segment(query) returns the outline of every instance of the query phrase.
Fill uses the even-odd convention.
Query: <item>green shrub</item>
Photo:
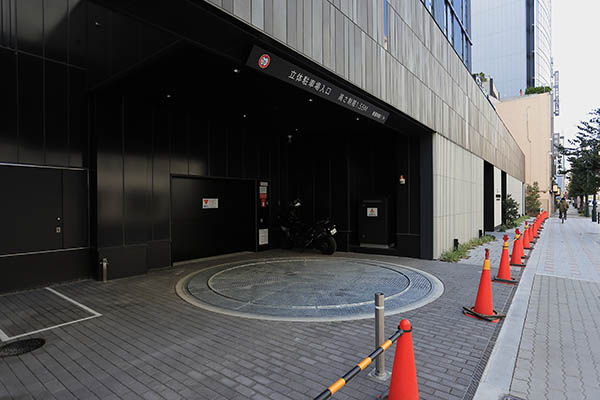
[[[527,95],[532,94],[538,94],[542,93],[551,92],[552,89],[548,86],[540,86],[538,87],[530,87],[526,88],[525,94]]]
[[[440,261],[451,262],[457,262],[458,260],[466,257],[469,250],[473,248],[477,247],[483,244],[496,240],[494,236],[489,235],[485,235],[480,238],[475,238],[465,243],[459,245],[458,250],[449,250],[443,253],[440,257]]]
[[[519,217],[519,204],[515,201],[509,193],[502,203],[502,211],[505,217],[504,225],[508,228],[513,228],[517,226],[515,222]]]
[[[533,185],[527,185],[526,194],[526,214],[530,216],[536,216],[540,209],[541,205],[539,191],[540,193],[538,182],[534,182]]]

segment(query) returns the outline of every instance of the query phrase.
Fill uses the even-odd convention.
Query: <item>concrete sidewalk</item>
[[[600,308],[600,225],[591,222],[589,218],[578,217],[574,209],[570,209],[568,219],[563,225],[557,217],[549,219],[524,272],[493,352],[475,397],[480,400],[485,399],[496,400],[509,393],[518,398],[533,400],[552,399],[600,399],[600,316],[597,312]]]

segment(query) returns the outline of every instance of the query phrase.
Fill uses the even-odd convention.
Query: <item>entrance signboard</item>
[[[219,208],[218,205],[218,198],[203,198],[203,209],[215,209]]]
[[[310,93],[354,111],[361,115],[369,118],[381,123],[385,123],[389,117],[389,113],[377,107],[365,100],[346,90],[340,88],[332,84],[326,80],[295,65],[257,46],[254,46],[247,61],[247,65],[255,69],[289,83]]]

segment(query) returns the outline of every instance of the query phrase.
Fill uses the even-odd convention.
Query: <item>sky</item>
[[[600,18],[600,0],[552,0],[552,49],[554,64],[554,69],[559,71],[559,87],[560,115],[555,118],[555,131],[564,135],[566,139],[573,138],[577,131],[576,125],[581,121],[590,119],[588,113],[595,108],[600,108]]]

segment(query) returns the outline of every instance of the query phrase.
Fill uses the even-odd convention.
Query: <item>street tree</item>
[[[526,190],[526,197],[525,201],[526,207],[526,214],[530,216],[536,216],[540,210],[541,205],[540,198],[540,189],[537,181],[530,185],[528,183]]]
[[[600,188],[600,108],[596,108],[589,113],[590,117],[588,121],[581,121],[577,127],[578,131],[575,138],[569,141],[569,146],[565,147],[559,146],[559,152],[564,155],[569,163],[569,169],[563,172],[570,173],[571,182],[569,188],[569,196],[585,196],[585,203],[587,207],[588,194],[596,194]]]

